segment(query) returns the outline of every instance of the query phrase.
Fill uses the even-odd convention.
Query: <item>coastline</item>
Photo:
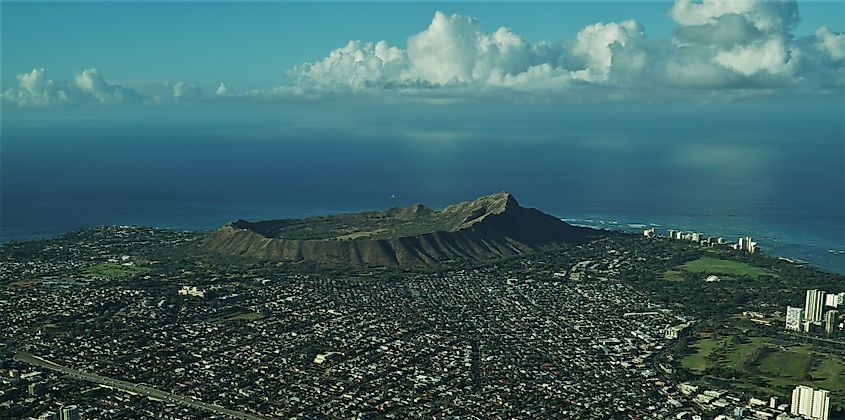
[[[747,229],[716,224],[692,224],[681,221],[674,221],[667,223],[652,221],[643,222],[642,219],[630,219],[619,217],[582,216],[562,218],[565,222],[578,226],[642,234],[642,230],[648,228],[656,228],[659,236],[665,236],[668,229],[701,232],[706,236],[724,237],[727,242],[735,242],[739,236],[752,236],[760,249],[770,256],[786,258],[807,263],[816,268],[840,274],[845,274],[845,252],[845,244],[839,244],[820,238],[810,233],[798,234],[774,230],[773,228],[763,229],[751,223]]]
[[[771,228],[763,230],[753,224],[746,230],[732,226],[727,226],[711,223],[693,225],[683,221],[660,222],[656,221],[645,221],[641,218],[614,217],[594,215],[581,215],[577,217],[565,217],[559,219],[576,226],[638,234],[647,228],[656,228],[660,236],[665,236],[667,229],[702,232],[704,236],[723,237],[729,242],[734,242],[738,236],[752,236],[762,251],[771,256],[786,258],[807,263],[816,268],[840,274],[845,274],[845,244],[838,244],[817,237],[810,233],[799,235],[776,231]],[[200,223],[165,223],[147,220],[132,220],[125,223],[119,223],[85,226],[76,228],[29,233],[14,233],[0,232],[0,244],[17,241],[27,241],[54,238],[73,231],[104,226],[116,226],[120,225],[143,226],[179,231],[211,232],[232,219],[221,217],[207,219]],[[261,220],[268,217],[255,215],[247,219]],[[303,217],[299,215],[288,215],[285,217]]]

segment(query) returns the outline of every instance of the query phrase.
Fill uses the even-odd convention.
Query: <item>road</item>
[[[15,355],[14,359],[23,362],[65,374],[74,378],[107,386],[122,391],[142,395],[175,404],[183,405],[220,414],[239,419],[254,420],[262,420],[266,418],[232,410],[213,404],[206,403],[196,399],[167,392],[142,384],[138,384],[93,374],[60,365],[29,353],[21,352]]]

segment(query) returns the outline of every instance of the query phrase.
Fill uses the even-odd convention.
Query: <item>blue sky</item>
[[[146,97],[167,96],[173,84],[180,82],[202,88],[207,96],[223,81],[234,91],[264,90],[295,84],[294,77],[321,88],[352,84],[351,76],[334,74],[329,81],[315,71],[292,74],[290,70],[301,63],[318,63],[350,40],[382,41],[405,52],[408,38],[427,29],[436,11],[475,18],[481,35],[489,35],[502,26],[533,46],[543,42],[563,45],[564,53],[548,62],[573,75],[583,68],[588,70],[573,78],[595,82],[615,81],[608,70],[590,69],[589,50],[575,54],[569,45],[585,27],[599,23],[612,24],[632,20],[638,25],[603,45],[589,44],[591,49],[635,42],[642,53],[666,47],[651,45],[662,41],[668,43],[681,24],[672,15],[673,2],[612,2],[508,3],[497,2],[421,3],[244,3],[182,2],[178,3],[86,2],[2,2],[2,91],[7,91],[18,83],[16,76],[44,67],[48,79],[67,84],[77,72],[92,68],[98,71],[88,79],[102,78],[106,87],[115,85],[135,91]],[[832,39],[845,30],[845,2],[798,2],[799,16],[784,29],[774,29],[759,38],[815,39],[818,27],[829,28]],[[841,71],[842,60],[821,63],[806,58],[808,50],[815,54],[817,48],[803,46],[803,62],[814,62],[812,70],[787,68],[738,68],[742,74],[727,76],[711,83],[730,85],[780,84],[784,81],[771,79],[765,72],[805,79],[808,71],[820,80],[833,77],[816,69]],[[367,86],[405,84],[411,79],[437,84],[439,75],[415,73],[412,77],[387,75],[377,80],[365,80]],[[515,75],[529,68],[527,64],[517,70],[509,70]],[[372,52],[364,46],[358,48],[365,56]],[[760,16],[746,15],[751,23]],[[642,38],[630,34],[642,30]],[[780,47],[789,53],[791,44]],[[708,64],[717,52],[710,51]],[[651,75],[656,71],[648,67],[645,71]],[[713,32],[725,31],[714,26]],[[696,74],[694,80],[704,80]]]
[[[128,84],[151,81],[190,80],[196,83],[215,84],[223,80],[245,88],[259,88],[283,81],[285,70],[303,62],[321,59],[328,52],[353,40],[377,41],[383,39],[397,45],[426,27],[437,10],[477,17],[489,31],[502,26],[509,27],[531,41],[554,40],[572,36],[586,25],[602,21],[638,19],[655,35],[670,35],[673,22],[665,16],[670,5],[664,2],[584,3],[442,3],[434,2],[412,3],[258,3],[250,4],[220,3],[91,3],[14,3],[3,2],[3,82],[6,87],[15,83],[15,75],[43,66],[55,74],[69,74],[92,66],[109,75],[111,80]],[[814,3],[812,9],[836,9],[834,3]],[[829,12],[818,17],[837,25]]]

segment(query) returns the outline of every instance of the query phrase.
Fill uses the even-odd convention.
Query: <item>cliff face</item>
[[[509,193],[500,193],[434,211],[421,205],[383,211],[301,219],[287,219],[256,222],[238,221],[227,224],[204,239],[201,246],[207,251],[279,261],[311,261],[329,266],[370,267],[432,267],[449,260],[486,260],[521,254],[550,244],[580,242],[596,235],[596,231],[571,226],[560,220],[537,210],[520,207],[516,200]]]

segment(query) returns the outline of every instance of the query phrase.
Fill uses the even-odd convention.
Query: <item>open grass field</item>
[[[762,338],[756,337],[748,339],[743,339],[737,340],[736,336],[732,336],[725,348],[726,350],[723,355],[729,366],[740,370],[747,369],[754,362],[755,354],[762,349],[767,347]]]
[[[721,259],[710,257],[703,257],[696,260],[690,261],[680,267],[684,270],[696,273],[736,275],[746,276],[757,278],[764,274],[768,274],[767,270],[749,265],[749,264],[737,261]]]
[[[714,350],[722,346],[722,339],[714,338],[701,337],[691,348],[695,350],[694,353],[688,355],[681,360],[682,364],[685,368],[698,374],[702,374],[709,364],[707,359]]]
[[[841,357],[817,357],[815,363],[813,370],[811,373],[813,375],[814,383],[823,389],[838,390],[838,398],[845,406],[845,358]]]
[[[148,272],[150,269],[143,267],[127,266],[111,263],[100,263],[83,270],[83,274],[90,277],[126,278],[133,277]]]
[[[680,271],[674,270],[670,270],[663,273],[663,278],[669,281],[676,282],[680,282],[684,281],[683,273]]]
[[[707,368],[722,368],[739,372],[742,378],[730,379],[736,388],[763,395],[778,395],[784,398],[798,383],[831,391],[832,401],[841,401],[845,404],[845,357],[831,354],[820,353],[816,348],[808,344],[783,346],[771,339],[760,337],[745,338],[738,335],[720,335],[713,333],[698,333],[689,348],[693,351],[681,359],[681,366],[693,373],[706,376]]]
[[[808,348],[792,348],[787,351],[768,351],[761,355],[755,362],[755,369],[760,372],[772,378],[784,378],[788,380],[797,381],[802,380],[805,374],[811,369],[814,357],[810,352]]]

